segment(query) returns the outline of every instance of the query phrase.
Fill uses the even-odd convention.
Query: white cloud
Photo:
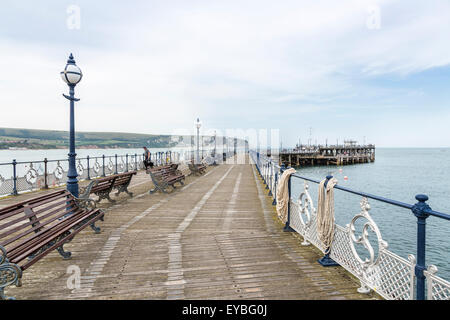
[[[364,84],[365,80],[382,75],[400,77],[450,63],[450,23],[450,3],[439,0],[432,4],[416,1],[355,1],[274,1],[181,2],[171,5],[161,2],[136,4],[135,15],[120,15],[120,6],[116,5],[110,9],[118,11],[101,13],[109,7],[81,5],[82,32],[91,32],[89,42],[99,42],[98,47],[74,44],[76,61],[85,74],[76,91],[81,100],[77,105],[77,130],[127,131],[155,133],[190,127],[197,116],[205,117],[217,126],[243,126],[247,118],[256,112],[258,119],[266,119],[260,127],[271,127],[272,117],[282,110],[294,117],[297,113],[331,112],[340,105],[336,101],[355,101],[354,108],[359,104],[383,102],[396,103],[403,97],[421,93],[421,88],[409,90]],[[67,42],[43,41],[41,46],[18,39],[2,39],[0,67],[2,72],[0,104],[2,108],[2,126],[67,129],[67,102],[60,94],[67,91],[58,74],[63,67],[68,53]],[[368,8],[374,5],[380,8],[380,29],[367,29]],[[298,124],[293,120],[285,126],[294,129]],[[96,15],[87,15],[90,8]]]

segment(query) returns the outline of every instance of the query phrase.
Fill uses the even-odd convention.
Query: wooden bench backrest
[[[198,171],[198,170],[206,168],[207,167],[203,164],[195,164],[191,162],[190,163],[189,161],[188,166],[191,171]]]
[[[136,174],[138,172],[134,171],[130,171],[132,172],[127,172],[119,174],[116,175],[116,179],[114,183],[114,187],[120,186],[121,185],[128,184],[132,178],[132,176]]]
[[[176,173],[178,166],[177,164],[173,164],[169,165],[166,165],[153,168],[147,171],[157,180],[160,181],[164,181],[169,179],[170,177],[178,175],[178,173]]]
[[[4,208],[0,209],[0,245],[7,249],[8,256],[19,253],[21,247],[38,241],[44,232],[56,224],[60,223],[60,219],[64,219],[64,215],[83,211],[76,204],[72,195],[66,190],[60,190],[46,195],[27,200]]]
[[[108,190],[112,189],[113,186],[117,177],[115,176],[107,176],[109,177],[105,177],[95,180],[98,182],[97,183],[93,188],[92,186],[91,193],[93,193]]]

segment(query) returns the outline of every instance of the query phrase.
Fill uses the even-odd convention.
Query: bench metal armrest
[[[19,266],[13,263],[10,263],[6,257],[7,253],[6,249],[2,246],[0,246],[0,300],[9,299],[13,299],[10,297],[6,297],[3,292],[4,288],[10,285],[15,285],[19,288],[22,284],[21,281],[22,275],[22,271]]]
[[[92,210],[96,208],[96,203],[94,199],[85,197],[84,198],[78,197],[74,197],[74,200],[78,207],[82,208],[83,209],[90,209]]]
[[[95,181],[90,182],[88,186],[79,188],[80,192],[78,199],[89,199],[89,195],[91,191],[92,188],[98,184],[98,180],[93,180]]]

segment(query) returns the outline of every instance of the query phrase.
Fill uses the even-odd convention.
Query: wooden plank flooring
[[[84,230],[69,243],[64,248],[72,252],[72,260],[63,260],[57,253],[53,252],[24,272],[22,288],[8,287],[6,293],[20,299],[379,299],[376,294],[365,295],[355,292],[360,283],[341,267],[322,267],[315,261],[322,256],[316,248],[300,246],[301,239],[298,235],[284,232],[265,189],[253,165],[228,165],[207,168],[207,174],[200,177],[188,176],[185,186],[168,195],[158,193],[150,195],[148,191],[152,186],[148,176],[141,172],[134,177],[130,189],[134,194],[133,199],[122,193],[114,205],[104,201],[98,205],[106,210],[105,221],[96,224],[102,228],[101,234],[94,234],[89,227]],[[72,288],[74,271],[79,270],[81,274],[80,288]],[[0,206],[6,205],[34,193],[1,200]]]

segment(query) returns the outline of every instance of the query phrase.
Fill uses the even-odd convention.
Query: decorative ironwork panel
[[[428,290],[427,299],[430,300],[450,300],[450,282],[445,280],[441,278],[436,275],[438,269],[435,265],[430,265],[427,271],[423,271],[426,277],[427,283],[427,292]]]
[[[386,299],[395,300],[406,300],[415,299],[415,286],[416,278],[415,274],[416,260],[414,256],[410,255],[405,259],[388,250],[388,243],[382,239],[381,233],[376,224],[369,214],[370,206],[367,198],[363,197],[361,201],[361,211],[353,217],[349,224],[345,227],[335,224],[335,232],[329,256],[361,281],[361,286],[357,291],[367,293],[372,289]],[[290,199],[290,227],[300,234],[304,239],[303,245],[311,243],[324,252],[324,248],[318,237],[317,228],[317,219],[313,202],[309,195],[307,183],[305,182],[304,189],[297,202]],[[432,300],[450,300],[450,282],[436,276],[437,268],[432,265],[424,272],[427,283],[427,299]],[[274,182],[275,166],[273,161],[262,156],[257,156],[256,152],[251,152],[252,159],[269,185],[269,189],[274,191],[276,186]],[[369,239],[369,234],[375,235],[377,245],[373,246]],[[363,223],[358,236],[356,232],[356,221]],[[364,253],[363,257],[359,255]]]
[[[291,226],[295,230],[304,238],[304,245],[311,243],[323,252],[325,252],[325,247],[319,238],[317,230],[317,218],[315,212],[311,212],[310,219],[307,226],[301,216],[303,213],[303,208],[297,203],[291,200],[290,202],[291,214],[290,218],[294,225],[295,226]]]
[[[118,159],[118,173],[122,173],[125,172],[126,166],[123,156],[120,157],[120,162]]]

